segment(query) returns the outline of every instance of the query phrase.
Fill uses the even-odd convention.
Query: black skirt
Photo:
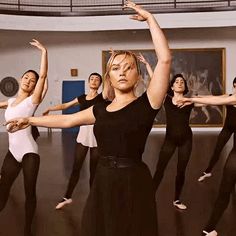
[[[82,228],[82,236],[157,236],[157,220],[155,196],[152,179],[149,169],[144,163],[140,161],[132,163],[126,162],[105,162],[103,158],[101,158],[97,167],[95,178],[84,209],[81,228]]]

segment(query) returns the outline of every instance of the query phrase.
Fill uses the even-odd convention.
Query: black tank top
[[[191,112],[191,111],[194,106],[193,104],[180,108],[177,106],[173,104],[171,96],[167,95],[164,104],[165,109],[166,113],[167,126],[166,129],[166,135],[170,137],[176,141],[185,140],[189,138],[192,134],[191,128],[190,128],[189,124],[189,120]]]
[[[94,98],[90,100],[86,100],[86,94],[84,94],[78,97],[77,98],[78,101],[80,106],[80,111],[84,110],[98,103],[106,101],[103,98],[102,93],[99,94]]]
[[[93,109],[94,117],[95,115],[96,121],[94,127],[94,133],[98,144],[99,154],[103,156],[114,156],[118,157],[131,158],[141,160],[147,138],[150,131],[152,127],[154,119],[159,109],[153,109],[150,104],[147,96],[146,91],[143,95],[121,109],[117,111],[111,112],[107,112],[106,107],[111,103],[109,102],[96,104]]]

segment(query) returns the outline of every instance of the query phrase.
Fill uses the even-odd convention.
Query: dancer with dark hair
[[[164,172],[177,147],[178,149],[178,155],[177,172],[175,184],[175,196],[173,204],[176,208],[183,210],[187,209],[186,205],[180,201],[180,197],[185,180],[185,176],[186,168],[190,158],[192,147],[192,133],[191,129],[189,125],[189,120],[191,111],[194,106],[195,105],[191,104],[181,109],[177,106],[176,101],[184,96],[188,91],[187,83],[182,74],[176,74],[171,81],[169,88],[168,93],[165,99],[164,105],[166,113],[167,122],[166,133],[165,139],[160,151],[158,163],[157,164],[155,173],[153,179],[156,192],[158,188],[164,175]]]
[[[56,209],[61,209],[66,205],[72,203],[72,195],[77,183],[78,183],[81,169],[87,154],[88,150],[90,150],[90,180],[89,182],[91,187],[94,177],[99,155],[98,156],[97,143],[93,131],[93,125],[83,125],[81,126],[76,140],[76,144],[74,156],[74,160],[73,167],[65,194],[61,201],[57,204]],[[44,115],[48,115],[50,111],[64,110],[69,108],[73,106],[80,105],[80,111],[84,110],[98,103],[105,101],[102,94],[98,94],[98,90],[102,82],[102,76],[95,72],[89,75],[88,81],[89,89],[88,95],[84,94],[66,103],[61,104],[50,107],[42,114]]]
[[[31,227],[36,206],[36,184],[40,161],[38,153],[38,147],[32,135],[31,126],[16,133],[9,133],[9,149],[4,160],[1,171],[0,188],[0,211],[3,210],[7,202],[11,188],[21,169],[23,170],[25,193],[26,198],[25,203],[25,219],[24,236],[32,236]],[[32,116],[42,100],[43,92],[45,87],[45,83],[47,75],[48,64],[47,63],[47,50],[40,42],[34,39],[30,44],[41,50],[41,59],[40,74],[39,74],[33,70],[29,70],[25,72],[20,80],[20,87],[16,98],[10,98],[8,101],[0,102],[0,108],[6,108],[5,117],[6,121],[22,116]]]
[[[94,181],[85,206],[82,219],[82,235],[91,236],[157,236],[157,221],[155,197],[152,178],[149,170],[142,160],[142,156],[147,138],[152,127],[154,119],[160,108],[167,92],[170,72],[171,60],[171,55],[166,38],[156,21],[153,15],[139,6],[132,2],[128,1],[124,4],[124,8],[136,10],[136,14],[131,19],[142,21],[147,21],[152,38],[157,58],[158,58],[153,75],[146,92],[138,98],[135,95],[134,89],[140,77],[140,72],[137,58],[132,52],[126,51],[118,51],[113,53],[108,62],[104,82],[104,88],[106,92],[112,91],[115,96],[112,102],[100,103],[78,113],[67,115],[55,115],[39,117],[21,118],[13,120],[8,122],[8,129],[12,132],[27,127],[31,124],[47,127],[70,127],[85,124],[94,124],[94,131],[98,144],[100,158],[97,167]]]
[[[236,141],[234,136],[234,142],[233,147],[228,157],[223,170],[223,174],[219,189],[219,192],[210,217],[203,231],[203,236],[217,236],[218,234],[216,230],[216,227],[222,216],[229,203],[230,199],[230,195],[234,189],[236,181]],[[179,106],[182,107],[186,105],[184,104],[189,104],[189,102],[198,102],[202,104],[215,105],[236,105],[236,93],[231,96],[228,95],[224,96],[212,96],[188,98],[183,98],[178,101]]]
[[[199,178],[198,180],[199,182],[203,181],[207,178],[211,177],[212,175],[212,171],[213,169],[220,157],[221,152],[225,145],[228,141],[233,133],[235,134],[236,130],[236,107],[233,105],[226,105],[226,116],[225,120],[224,125],[217,139],[216,145],[215,146],[214,151],[211,157],[207,168],[206,169]],[[236,76],[233,81],[233,94],[235,94],[236,92]],[[222,95],[225,96],[229,96],[227,95]]]

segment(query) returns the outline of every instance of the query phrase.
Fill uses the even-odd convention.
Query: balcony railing
[[[0,14],[20,14],[25,15],[58,16],[84,16],[107,15],[115,15],[130,14],[130,11],[124,10],[122,7],[124,3],[124,0],[56,0],[58,1],[52,0],[30,0],[32,1],[24,0],[16,0],[2,1],[0,0]],[[147,9],[153,13],[182,12],[192,12],[215,11],[225,11],[236,10],[236,0],[195,0],[191,1],[183,0],[155,0],[149,1],[141,0],[136,0],[135,2],[143,6]]]

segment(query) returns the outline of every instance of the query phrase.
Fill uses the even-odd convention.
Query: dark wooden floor
[[[89,191],[88,182],[88,161],[86,161],[81,173],[81,178],[73,196],[73,204],[60,211],[54,210],[57,201],[62,197],[65,190],[72,165],[73,157],[73,152],[76,135],[66,134],[62,135],[58,131],[50,135],[46,132],[42,132],[38,141],[40,150],[41,162],[37,188],[37,198],[38,198],[36,215],[34,221],[34,231],[36,236],[79,236],[80,222],[83,208]],[[214,170],[214,174],[212,178],[203,183],[198,183],[197,178],[206,165],[211,154],[218,134],[218,132],[194,132],[194,138],[192,155],[188,166],[185,186],[182,195],[182,200],[188,205],[188,210],[184,212],[176,210],[172,205],[174,190],[174,179],[176,172],[176,154],[169,164],[163,181],[156,196],[159,228],[159,236],[200,236],[203,227],[212,209],[214,201],[216,197],[224,163],[227,156],[232,146],[232,140],[229,141],[221,155],[221,159]],[[6,207],[0,214],[0,236],[20,236],[23,234],[24,216],[24,193],[22,173],[13,185],[10,197]],[[217,228],[220,236],[232,236],[236,235],[236,227],[235,223],[236,215],[236,194],[232,194],[232,198],[231,203],[220,222]],[[149,137],[144,155],[144,159],[153,174],[157,160],[158,155],[164,136],[164,132],[154,132]],[[8,147],[7,133],[0,133],[0,152],[1,150],[0,165],[3,160]]]

